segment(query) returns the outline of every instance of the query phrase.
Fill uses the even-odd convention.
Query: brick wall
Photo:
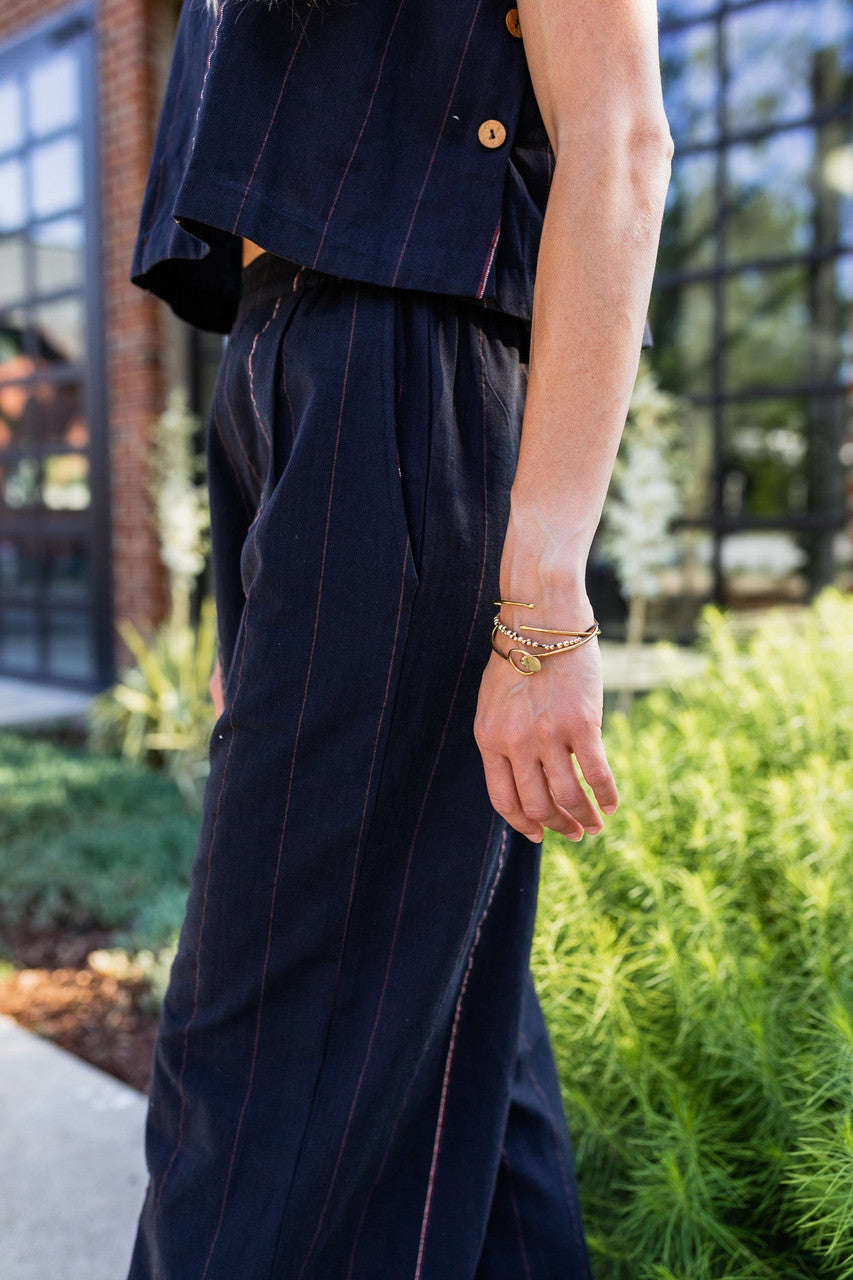
[[[160,560],[145,481],[146,452],[153,422],[165,401],[164,356],[167,324],[163,305],[130,284],[128,275],[161,96],[164,46],[170,40],[175,20],[175,0],[98,0],[96,8],[96,49],[99,72],[99,102],[102,257],[111,511],[111,560],[114,620],[129,618],[142,627],[161,621],[167,607],[167,580]],[[70,7],[66,0],[2,0],[0,7],[0,43]],[[119,663],[130,657],[114,631],[115,657]]]
[[[99,0],[98,47],[100,70],[100,104],[104,303],[112,504],[112,564],[115,619],[130,618],[141,626],[161,620],[167,607],[165,574],[162,567],[145,484],[147,449],[153,423],[164,404],[163,346],[164,336],[161,304],[129,283],[128,276],[159,102],[157,65],[157,8],[148,0]]]

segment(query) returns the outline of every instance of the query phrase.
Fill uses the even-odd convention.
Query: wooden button
[[[491,149],[499,148],[506,139],[506,128],[499,120],[490,119],[482,123],[478,131],[479,140],[484,147]]]
[[[512,8],[506,13],[506,26],[512,36],[520,39],[522,34],[518,9]]]

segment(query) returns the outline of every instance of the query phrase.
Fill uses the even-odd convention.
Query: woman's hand
[[[593,621],[583,585],[587,558],[602,508],[635,381],[669,176],[672,146],[661,90],[656,0],[517,0],[532,86],[556,157],[537,261],[526,403],[499,580],[504,599],[536,603],[536,612],[507,608],[503,620],[515,631],[523,623],[581,631]],[[543,659],[540,671],[525,677],[493,653],[482,677],[474,733],[482,755],[491,802],[516,830],[537,841],[548,826],[574,839],[602,829],[602,817],[581,786],[582,774],[604,814],[615,810],[618,794],[601,742],[602,684],[599,647],[595,641]]]
[[[215,710],[217,718],[222,715],[224,708],[224,695],[222,683],[222,678],[221,665],[218,658],[216,664],[211,675],[208,685],[209,691]]]
[[[540,671],[530,676],[519,675],[509,663],[493,652],[482,677],[474,731],[484,764],[487,786],[493,806],[515,829],[533,841],[541,840],[546,826],[575,840],[602,830],[602,818],[580,783],[579,770],[604,814],[614,812],[618,802],[617,788],[601,741],[602,695],[601,657],[596,639],[572,651],[543,658]],[[508,641],[499,634],[496,642],[507,648]],[[587,625],[587,618],[576,629]]]

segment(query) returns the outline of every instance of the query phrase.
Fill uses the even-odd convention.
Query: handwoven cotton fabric
[[[528,970],[540,849],[509,827],[491,807],[472,730],[520,436],[529,330],[523,322],[452,298],[337,279],[264,254],[243,270],[241,302],[218,377],[207,435],[215,587],[226,702],[213,730],[203,816],[184,923],[162,1015],[148,1115],[147,1152],[150,1174],[129,1280],[590,1280],[571,1155],[552,1055]]]

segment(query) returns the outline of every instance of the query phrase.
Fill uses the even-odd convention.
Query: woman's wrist
[[[563,582],[544,578],[531,567],[525,571],[519,566],[517,570],[501,572],[499,599],[505,602],[500,608],[501,620],[516,631],[521,624],[527,627],[540,627],[571,632],[580,632],[589,628],[595,619],[583,580],[567,579]]]
[[[518,621],[531,625],[535,621],[546,627],[580,631],[586,629],[594,619],[586,588],[586,563],[591,539],[574,537],[574,531],[556,537],[554,530],[541,526],[536,530],[521,527],[511,519],[504,545],[500,571],[500,599],[536,605],[534,609],[506,607],[502,612],[505,621],[514,626]]]

